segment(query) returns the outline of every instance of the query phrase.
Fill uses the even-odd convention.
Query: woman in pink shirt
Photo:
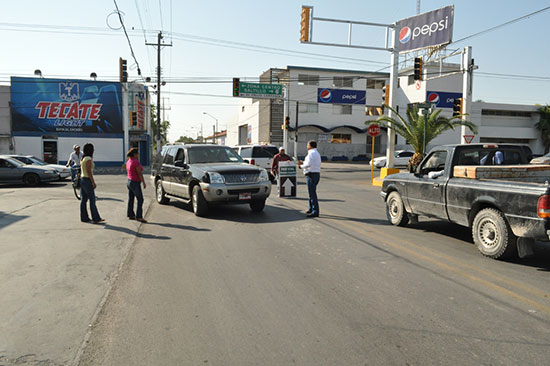
[[[143,210],[142,210],[144,198],[141,188],[141,183],[143,183],[143,188],[146,189],[146,183],[143,177],[143,168],[138,159],[138,152],[137,148],[132,148],[128,151],[127,156],[128,160],[126,164],[126,168],[128,177],[127,188],[128,186],[129,197],[127,209],[127,217],[132,220],[134,219],[143,223],[147,222],[143,217]],[[134,214],[134,196],[137,200],[137,210]]]

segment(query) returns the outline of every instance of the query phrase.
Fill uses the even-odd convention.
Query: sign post
[[[367,131],[368,133],[372,138],[372,144],[371,165],[371,184],[373,183],[374,179],[374,155],[375,137],[379,135],[380,133],[380,126],[376,124],[370,124]]]
[[[296,175],[297,170],[296,167],[296,163],[293,161],[279,161],[279,172],[277,180],[278,189],[279,193],[279,197],[295,197],[296,195],[297,182]]]

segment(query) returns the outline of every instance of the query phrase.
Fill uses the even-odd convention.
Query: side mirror
[[[181,160],[176,160],[174,164],[177,167],[181,167],[187,169],[188,167],[188,165],[183,162],[185,161]]]

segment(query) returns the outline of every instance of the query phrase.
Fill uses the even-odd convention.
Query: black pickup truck
[[[530,173],[532,167],[520,165],[529,163],[531,153],[529,148],[525,146],[504,144],[496,145],[471,144],[473,145],[447,145],[433,148],[414,172],[389,175],[384,179],[381,194],[386,203],[386,212],[388,220],[394,225],[405,226],[410,220],[416,221],[420,215],[444,220],[471,228],[474,242],[482,254],[494,258],[506,258],[518,255],[522,257],[532,254],[532,245],[534,241],[549,241],[550,225],[550,170],[539,172],[535,175]],[[470,168],[478,169],[483,166],[486,170],[497,170],[502,177],[485,179],[468,177],[458,172],[465,172]],[[519,173],[507,175],[502,173],[507,171]]]

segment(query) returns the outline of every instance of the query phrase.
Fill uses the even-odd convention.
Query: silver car
[[[13,158],[27,165],[34,165],[53,168],[59,173],[61,179],[65,179],[71,176],[71,168],[64,165],[54,164],[49,164],[38,158],[34,156],[30,155],[10,155],[9,157]]]
[[[59,180],[59,173],[53,168],[30,165],[26,165],[17,160],[5,155],[0,155],[0,183],[14,184],[18,184],[22,183],[28,186],[35,186],[43,182],[49,182]]]

